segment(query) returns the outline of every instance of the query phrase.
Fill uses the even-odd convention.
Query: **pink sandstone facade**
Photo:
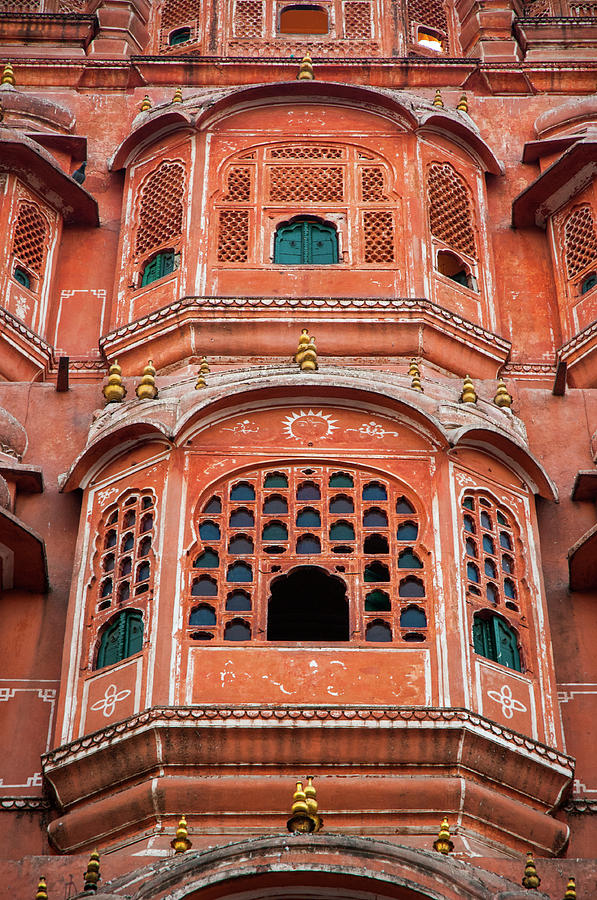
[[[597,468],[597,3],[588,0],[167,0],[0,0],[0,573],[2,581],[0,645],[0,897],[33,898],[44,875],[50,900],[80,896],[90,852],[100,851],[99,898],[397,898],[597,898],[597,623]],[[313,774],[325,827],[312,835],[287,833],[294,782]],[[532,851],[542,883],[534,895],[521,885],[527,851]],[[444,814],[455,846],[447,857],[432,849]],[[171,844],[183,813],[193,848],[175,856]]]

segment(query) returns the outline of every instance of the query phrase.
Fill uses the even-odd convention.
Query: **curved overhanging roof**
[[[534,493],[551,500],[558,500],[557,487],[541,464],[525,445],[489,424],[483,427],[476,425],[464,426],[451,433],[451,443],[455,446],[469,446],[477,449],[481,449],[497,458],[516,472],[521,479]]]
[[[203,97],[191,98],[173,108],[171,104],[148,112],[145,119],[120,145],[110,161],[110,169],[115,170],[128,166],[140,151],[165,134],[180,130],[192,123],[200,130],[206,129],[219,120],[240,109],[289,103],[298,104],[324,102],[365,108],[369,113],[382,115],[411,130],[423,129],[442,134],[470,152],[489,173],[498,174],[503,173],[503,166],[469,119],[453,111],[435,108],[426,100],[404,92],[381,90],[363,86],[321,81],[288,81],[231,89],[223,94],[220,90],[214,100]]]
[[[45,546],[43,538],[21,520],[6,509],[0,509],[0,545],[9,550],[12,555],[12,587],[23,590],[42,594],[48,590],[48,583],[47,564]]]
[[[524,227],[535,226],[545,229],[548,218],[590,184],[597,175],[597,137],[592,136],[578,140],[522,192],[514,200],[512,206],[512,223],[514,227]]]
[[[535,121],[534,126],[536,134],[540,138],[557,131],[561,132],[568,126],[578,126],[579,123],[593,120],[597,122],[597,94],[591,94],[584,97],[576,97],[554,108],[548,109],[539,115]]]
[[[44,150],[40,145],[20,132],[0,125],[0,170],[16,174],[26,184],[31,184],[35,191],[46,199],[49,205],[58,210],[66,223],[99,226],[99,217],[97,201],[80,185],[62,170],[52,155]]]

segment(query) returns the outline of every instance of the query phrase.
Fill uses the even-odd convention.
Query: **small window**
[[[17,266],[13,272],[13,276],[16,282],[28,289],[31,289],[31,278],[29,274],[22,268]]]
[[[510,536],[507,532],[502,531],[500,534],[500,545],[503,549],[512,550],[512,542]]]
[[[516,599],[516,592],[515,588],[514,583],[511,579],[505,577],[504,582],[504,593],[506,597],[513,600]]]
[[[364,583],[373,582],[389,582],[390,580],[389,568],[384,564],[378,561],[373,561],[365,566],[364,573]]]
[[[516,633],[503,619],[496,615],[485,616],[480,614],[476,614],[473,621],[473,639],[475,652],[480,655],[517,671],[522,671]]]
[[[246,641],[251,639],[251,630],[248,623],[241,619],[234,619],[226,624],[224,631],[224,641]]]
[[[225,607],[227,611],[250,611],[252,607],[251,599],[248,593],[244,591],[234,591],[228,594]]]
[[[413,551],[410,548],[400,553],[398,560],[398,567],[403,568],[416,569],[423,568],[423,564]]]
[[[276,232],[274,247],[274,263],[282,265],[326,265],[338,263],[339,258],[337,233],[334,226],[327,223],[303,220],[280,224]]]
[[[465,543],[466,549],[466,554],[474,558],[477,558],[477,547],[475,541],[471,538],[467,538]]]
[[[505,553],[502,557],[502,567],[503,571],[509,574],[513,574],[514,570],[513,558],[507,555]]]
[[[321,517],[319,511],[312,508],[306,508],[298,512],[296,522],[297,527],[320,527],[321,523]]]
[[[228,569],[226,581],[230,582],[250,582],[253,580],[251,567],[245,563],[240,562],[232,564]]]
[[[136,515],[134,510],[127,510],[123,518],[122,527],[126,529],[134,525],[136,519]]]
[[[300,4],[285,7],[280,13],[279,30],[280,34],[297,34],[304,35],[327,34],[329,30],[327,10],[317,5]]]
[[[210,549],[206,550],[196,558],[193,564],[195,568],[217,568],[219,565],[219,555],[214,551]]]
[[[387,537],[385,535],[375,534],[366,535],[363,546],[363,551],[365,554],[372,555],[385,554],[389,553],[389,546]]]
[[[363,500],[373,501],[387,500],[387,491],[384,485],[378,482],[372,482],[363,486],[362,496]]]
[[[304,555],[321,553],[321,547],[319,539],[314,535],[304,535],[299,538],[297,542],[296,549],[297,554]]]
[[[352,498],[346,495],[337,495],[330,500],[329,507],[330,514],[349,514],[354,512],[354,502]]]
[[[467,563],[466,569],[467,573],[467,578],[471,581],[477,584],[480,582],[479,570],[478,570],[477,566],[472,563]]]
[[[332,523],[330,528],[329,537],[331,541],[338,541],[355,540],[355,531],[354,527],[351,523],[342,521]]]
[[[107,532],[104,544],[105,549],[107,549],[115,546],[117,541],[117,533],[115,529],[111,529],[111,530]]]
[[[273,488],[284,488],[288,487],[288,479],[285,474],[277,472],[267,473],[264,482],[264,486],[266,489]]]
[[[102,634],[98,650],[96,666],[97,669],[119,662],[137,653],[142,649],[143,641],[143,616],[138,610],[125,610],[113,618]]]
[[[498,602],[499,597],[498,592],[494,584],[488,583],[486,587],[486,594],[488,602],[495,606]]]
[[[427,626],[427,619],[424,610],[417,606],[412,605],[402,610],[400,616],[400,626],[407,628],[422,628]]]
[[[416,539],[418,535],[418,525],[413,522],[405,522],[400,524],[397,530],[397,539],[400,541],[411,541]]]
[[[475,507],[474,498],[470,497],[465,497],[463,501],[463,506],[467,509],[474,511]]]
[[[386,512],[378,508],[372,508],[365,511],[363,515],[363,527],[368,528],[387,527],[388,523],[388,520]]]
[[[392,632],[390,626],[382,620],[376,620],[367,626],[366,633],[366,641],[371,642],[392,642]]]
[[[474,522],[471,516],[467,515],[463,516],[464,527],[465,531],[474,535],[476,530]]]
[[[204,576],[194,581],[192,585],[191,594],[192,596],[213,597],[217,596],[217,583],[211,578]]]
[[[127,552],[133,549],[134,543],[134,536],[132,532],[128,532],[130,533],[125,534],[121,543],[121,552]]]
[[[139,541],[138,549],[138,553],[140,557],[146,556],[151,548],[152,541],[150,536],[146,536]]]
[[[402,497],[397,500],[396,505],[396,513],[400,515],[405,514],[414,514],[415,510],[409,501],[404,497]]]
[[[425,588],[423,582],[419,579],[413,576],[409,576],[400,582],[399,591],[399,596],[407,598],[419,598],[425,596]]]
[[[583,294],[587,293],[590,290],[597,285],[597,273],[591,273],[581,282],[580,293]],[[15,272],[15,279],[16,277],[16,270]]]
[[[168,43],[170,46],[174,46],[191,41],[191,31],[190,27],[180,27],[169,34]]]
[[[255,499],[255,489],[249,482],[241,482],[234,485],[231,490],[230,495],[231,501],[251,501]]]
[[[480,519],[482,528],[492,530],[493,526],[491,518],[486,511],[481,511]]]
[[[321,492],[319,486],[313,482],[305,482],[298,487],[296,496],[298,501],[315,501],[321,499]]]
[[[146,513],[142,518],[139,529],[140,533],[145,533],[149,531],[153,528],[153,515],[150,513]]]
[[[390,597],[386,592],[380,589],[375,589],[367,594],[365,598],[365,612],[379,612],[390,611],[391,609]]]
[[[254,551],[253,541],[249,538],[243,535],[237,535],[229,541],[228,552],[233,555],[243,555],[252,554]]]
[[[329,481],[329,487],[340,488],[346,487],[351,488],[354,486],[354,481],[351,475],[342,472],[338,472],[331,475]]]
[[[497,520],[500,525],[506,526],[508,523],[506,518],[498,509],[497,514]]]
[[[204,513],[213,515],[221,513],[222,509],[222,506],[220,498],[215,496],[208,501],[203,510]]]
[[[448,251],[439,251],[437,257],[437,268],[440,273],[456,283],[471,289],[475,289],[475,284],[469,268],[458,256]]]
[[[254,514],[249,510],[242,507],[232,511],[229,521],[231,527],[254,527]]]
[[[286,499],[280,495],[272,495],[267,497],[263,505],[263,510],[264,514],[275,514],[273,515],[286,514],[288,511],[288,504]]]
[[[148,580],[150,576],[150,566],[149,562],[142,562],[137,568],[135,583],[139,583]]]
[[[495,553],[494,542],[490,535],[484,534],[482,542],[483,549],[486,553],[493,554]]]
[[[175,256],[174,251],[164,251],[159,253],[148,262],[146,264],[142,272],[141,283],[142,287],[154,282],[173,272],[175,268]]]
[[[262,539],[266,541],[288,540],[288,530],[286,525],[281,522],[270,522],[265,525],[262,532]]]
[[[211,521],[203,521],[199,527],[199,535],[202,540],[219,540],[221,536],[219,525]]]
[[[189,626],[215,626],[217,621],[215,612],[212,606],[204,604],[192,609],[189,619]]]
[[[113,589],[113,582],[112,578],[106,578],[102,583],[100,593],[100,598],[104,598],[112,595]]]
[[[485,559],[484,564],[484,571],[486,576],[493,579],[497,578],[497,570],[495,565],[493,561],[489,559]]]
[[[427,25],[425,27],[417,29],[417,43],[421,46],[439,53],[444,52],[444,48],[442,38],[437,34],[429,29]]]
[[[102,567],[105,572],[110,572],[114,570],[115,564],[115,554],[111,553],[105,556],[103,560]]]

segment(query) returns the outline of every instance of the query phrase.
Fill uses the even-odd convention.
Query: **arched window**
[[[96,607],[99,612],[106,612],[117,603],[122,603],[149,591],[152,578],[152,561],[149,557],[152,549],[154,521],[154,501],[152,496],[146,493],[132,493],[106,511],[99,529],[98,544],[103,548],[99,560],[99,575]]]
[[[169,34],[168,43],[171,46],[179,45],[190,41],[192,36],[190,27],[187,26],[176,29]]]
[[[154,255],[148,265],[141,265],[144,280],[142,284],[147,284],[168,273],[164,271],[171,265],[171,272],[175,267],[175,251],[179,245],[183,226],[183,198],[185,183],[185,171],[182,163],[177,161],[164,161],[145,179],[138,193],[136,217],[137,221],[134,248],[135,258],[140,261],[159,250],[160,254]]]
[[[445,244],[448,249],[459,256],[462,254],[475,262],[477,258],[476,241],[473,223],[473,214],[468,189],[463,179],[450,164],[435,162],[429,166],[427,177],[427,190],[429,225],[432,236]]]
[[[96,669],[115,664],[141,651],[143,643],[143,617],[141,611],[128,609],[121,612],[110,621],[101,636],[97,654]]]
[[[337,263],[339,258],[338,253],[338,242],[336,230],[332,224],[305,219],[300,219],[289,223],[284,223],[278,227],[275,237],[274,250],[274,263],[285,265],[325,265]]]
[[[340,472],[331,465],[294,462],[274,469],[258,468],[244,474],[242,482],[233,478],[223,479],[217,489],[218,513],[212,499],[198,502],[199,531],[206,536],[189,556],[188,573],[187,617],[202,598],[214,609],[216,624],[188,622],[188,629],[199,626],[202,633],[186,631],[189,640],[231,641],[236,640],[344,640],[384,642],[427,640],[427,627],[401,624],[405,598],[417,598],[417,606],[427,618],[427,552],[418,541],[419,518],[413,502],[404,496],[404,488],[387,475],[374,479],[371,472],[353,465]],[[252,508],[236,506],[238,493]],[[337,599],[327,607],[326,591]],[[234,618],[239,629],[227,628]],[[348,634],[348,609],[352,631]],[[212,534],[222,535],[215,544]],[[297,607],[290,610],[290,597]],[[302,624],[312,617],[311,625]]]
[[[50,236],[50,231],[48,223],[36,203],[22,200],[18,203],[16,221],[14,227],[11,251],[14,263],[13,276],[17,282],[29,289],[33,289],[43,277],[46,260],[46,254]]]
[[[142,270],[141,282],[141,286],[147,285],[173,272],[175,268],[175,256],[174,251],[168,250],[156,254],[150,261],[146,263]]]
[[[520,656],[516,632],[501,616],[476,613],[473,620],[473,640],[475,652],[488,659],[492,660],[517,671],[522,671]]]
[[[471,271],[470,266],[466,263],[458,256],[450,251],[444,251],[440,250],[437,254],[437,270],[454,282],[473,290],[477,290],[477,282]]]
[[[519,612],[518,583],[520,563],[516,560],[514,532],[515,526],[512,515],[505,510],[498,508],[493,500],[487,496],[467,494],[462,501],[462,509],[463,535],[468,594],[480,601],[488,600],[493,606],[500,605],[514,612]]]
[[[174,47],[190,41],[196,41],[200,22],[205,14],[202,8],[202,0],[163,0],[159,14],[160,22],[159,42],[160,48],[165,50],[169,47]]]
[[[308,4],[297,4],[284,7],[280,14],[279,21],[279,33],[284,34],[328,34],[329,28],[327,10],[318,5]]]
[[[597,234],[592,207],[585,203],[573,211],[566,219],[564,223],[564,252],[568,279],[574,278],[597,261]]]

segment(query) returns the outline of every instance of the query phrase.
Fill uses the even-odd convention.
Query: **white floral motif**
[[[493,700],[502,705],[502,713],[506,719],[511,719],[515,711],[526,712],[527,708],[523,703],[513,697],[511,689],[508,685],[503,685],[500,692],[491,690],[487,690],[487,695]]]
[[[395,431],[386,431],[383,425],[372,420],[367,423],[363,423],[359,428],[347,428],[346,431],[352,431],[359,432],[361,435],[373,437],[377,439],[382,439],[386,436],[399,436],[399,433]]]
[[[112,487],[105,490],[98,492],[98,497],[100,504],[104,504],[113,494],[117,493],[119,489],[116,487]]]
[[[247,418],[233,427],[226,427],[222,429],[225,430],[244,435],[251,433],[255,433],[259,432],[259,427],[257,426],[248,419]]]
[[[125,689],[118,691],[117,686],[112,683],[106,689],[104,696],[89,708],[94,711],[102,711],[104,717],[109,718],[114,712],[116,704],[124,700],[131,694],[131,690]]]
[[[470,475],[460,472],[455,475],[456,480],[461,487],[466,485],[473,486],[477,486],[475,481]]]

